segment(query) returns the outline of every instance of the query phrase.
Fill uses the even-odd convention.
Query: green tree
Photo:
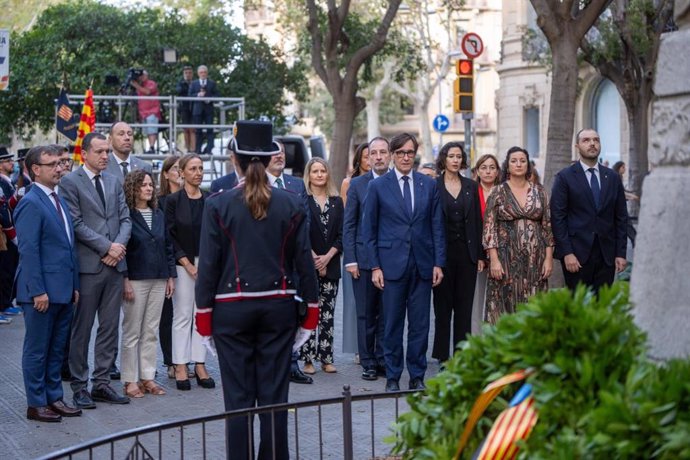
[[[575,106],[577,93],[578,65],[578,49],[583,38],[608,5],[611,0],[530,0],[537,14],[537,24],[543,32],[550,46],[552,55],[552,67],[549,120],[547,135],[547,152],[544,182],[549,190],[555,174],[570,163],[573,146],[573,133],[575,118]]]
[[[123,80],[129,67],[146,68],[157,83],[161,94],[173,94],[183,65],[208,65],[211,77],[218,82],[220,95],[245,97],[248,117],[268,116],[282,124],[282,109],[286,102],[284,89],[300,92],[305,81],[298,69],[292,69],[265,43],[250,40],[218,15],[202,16],[190,22],[183,13],[174,10],[166,12],[158,9],[138,9],[125,11],[89,0],[79,0],[49,7],[39,17],[32,28],[23,33],[14,33],[12,40],[12,72],[10,90],[0,94],[0,138],[8,138],[12,132],[20,136],[28,136],[36,129],[46,130],[54,124],[54,101],[63,75],[71,93],[82,93],[92,82],[95,94],[117,94],[119,86],[107,86],[105,76],[114,75]],[[178,64],[167,65],[162,62],[162,51],[164,47],[176,48],[178,55]]]
[[[653,77],[658,55],[661,34],[669,27],[673,11],[673,2],[669,0],[614,0],[606,13],[599,18],[592,31],[581,42],[582,57],[598,70],[600,74],[613,82],[625,104],[629,128],[629,159],[628,166],[629,188],[639,196],[643,179],[648,172],[648,141],[649,107],[653,97]]]

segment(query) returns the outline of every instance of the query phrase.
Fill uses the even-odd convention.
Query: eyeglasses
[[[393,153],[397,156],[395,157],[401,158],[405,156],[410,157],[414,157],[416,153],[414,150],[397,150]]]
[[[60,160],[59,163],[60,163],[62,167],[69,167],[73,165],[74,161],[71,159],[63,159],[65,160]]]
[[[63,162],[61,161],[54,161],[56,162],[46,163],[35,163],[40,166],[44,166],[48,167],[52,169],[56,169],[58,167],[63,167]]]

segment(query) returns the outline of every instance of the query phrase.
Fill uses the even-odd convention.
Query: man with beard
[[[134,135],[131,127],[125,122],[119,121],[110,126],[109,139],[111,151],[108,158],[108,163],[106,171],[116,177],[121,185],[124,183],[124,177],[131,171],[137,169],[143,169],[152,174],[152,165],[131,155],[133,147]]]
[[[626,232],[628,217],[623,186],[619,175],[612,170],[598,163],[601,147],[600,137],[594,129],[583,129],[577,133],[575,146],[579,155],[579,161],[559,172],[555,177],[551,198],[551,222],[556,245],[554,257],[561,259],[566,285],[572,290],[581,282],[597,291],[602,286],[613,282],[615,273],[623,270],[626,265]]]

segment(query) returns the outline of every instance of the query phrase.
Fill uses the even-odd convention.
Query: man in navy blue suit
[[[555,257],[561,259],[566,285],[572,290],[581,282],[597,291],[603,285],[613,283],[615,272],[621,272],[626,266],[626,233],[628,217],[623,186],[619,174],[597,162],[601,149],[600,137],[594,129],[584,129],[577,133],[575,146],[579,154],[579,161],[559,172],[555,177],[551,199],[551,210],[552,228],[556,243]]]
[[[404,133],[391,138],[390,149],[393,155],[394,169],[369,184],[365,207],[365,230],[369,263],[371,267],[373,285],[383,291],[384,331],[384,353],[386,368],[386,391],[398,391],[403,368],[403,335],[406,315],[408,324],[406,363],[410,378],[409,389],[425,389],[424,378],[427,366],[426,353],[428,346],[431,288],[441,283],[445,261],[445,237],[440,196],[434,180],[413,170],[418,143],[412,134]]]
[[[371,266],[367,258],[366,241],[363,233],[364,223],[365,200],[369,182],[389,172],[390,158],[389,143],[385,138],[376,137],[368,143],[370,171],[351,180],[347,195],[347,204],[345,208],[343,239],[345,268],[353,278],[353,287],[357,316],[357,338],[360,363],[363,369],[362,376],[363,380],[376,380],[380,373],[385,374],[385,364],[382,345],[383,335],[382,292],[373,285],[371,275]]]
[[[198,79],[193,81],[189,86],[189,96],[194,97],[205,98],[218,97],[219,95],[215,81],[208,78],[208,69],[204,64],[197,68]],[[213,124],[214,114],[214,104],[210,101],[202,100],[192,102],[192,114],[194,124],[202,124],[209,125]],[[212,154],[214,143],[214,135],[213,128],[210,127],[206,129],[205,143],[206,143],[203,153],[208,154]],[[201,155],[204,141],[203,133],[203,129],[197,127],[196,132],[196,153]]]
[[[22,360],[23,375],[28,406],[27,419],[45,422],[59,422],[64,417],[81,415],[81,410],[70,407],[63,402],[61,371],[66,343],[68,339],[73,312],[73,302],[78,301],[79,273],[72,222],[67,204],[56,194],[55,188],[60,180],[60,171],[67,166],[60,158],[60,152],[49,147],[33,147],[27,154],[25,161],[27,169],[34,180],[34,185],[19,203],[15,211],[15,218],[19,242],[19,264],[15,281],[17,303],[23,307],[26,329]]]

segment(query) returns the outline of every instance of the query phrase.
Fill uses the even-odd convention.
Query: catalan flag
[[[510,407],[502,412],[495,422],[486,439],[472,458],[479,460],[511,460],[517,455],[517,441],[528,437],[537,420],[538,416],[531,393],[531,385],[525,383],[510,402]],[[455,460],[459,458],[477,422],[485,410],[504,388],[512,383],[520,381],[533,373],[533,369],[526,369],[504,376],[486,386],[476,401],[471,411],[458,444],[458,449],[454,458]]]
[[[65,87],[61,88],[57,103],[56,124],[56,130],[70,140],[75,141],[77,137],[77,132],[80,120],[80,115],[73,112]]]
[[[95,114],[93,98],[93,92],[90,87],[86,92],[77,134],[73,156],[73,160],[79,164],[83,164],[82,153],[82,142],[84,137],[90,132],[94,131],[96,119],[95,118]]]

